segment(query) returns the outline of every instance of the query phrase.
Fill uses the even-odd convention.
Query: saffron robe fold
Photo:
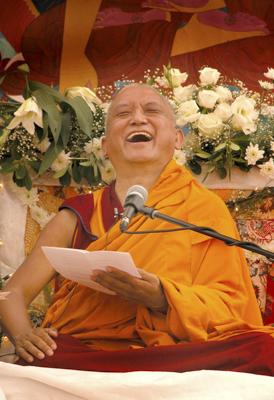
[[[229,247],[220,241],[192,231],[184,230],[175,232],[138,235],[120,234],[118,221],[106,231],[104,224],[102,200],[107,189],[100,189],[92,195],[93,210],[89,228],[93,235],[87,248],[89,251],[100,250],[125,251],[130,253],[138,267],[155,274],[160,278],[168,303],[167,315],[127,301],[118,296],[108,295],[67,280],[64,281],[46,315],[43,326],[53,326],[62,334],[70,334],[95,350],[116,350],[137,347],[171,345],[181,342],[200,342],[224,339],[253,330],[273,332],[272,328],[262,327],[262,321],[243,252],[238,247]],[[233,220],[221,199],[200,185],[185,168],[171,160],[149,193],[147,205],[155,208],[161,212],[197,225],[210,227],[225,235],[238,238],[238,234]],[[130,230],[136,232],[145,230],[168,229],[175,227],[167,222],[138,215],[130,223]],[[118,205],[114,195],[109,197],[108,212]]]

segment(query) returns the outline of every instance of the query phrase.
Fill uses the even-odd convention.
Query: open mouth
[[[137,133],[134,133],[128,136],[126,140],[129,142],[133,143],[142,142],[148,142],[152,140],[152,136],[149,134],[145,132],[141,132]]]

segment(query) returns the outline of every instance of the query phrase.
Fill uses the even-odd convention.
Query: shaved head
[[[173,108],[167,97],[163,96],[159,91],[150,85],[142,83],[133,83],[128,85],[127,85],[116,91],[113,95],[106,115],[105,122],[105,134],[107,134],[108,129],[109,117],[111,114],[112,108],[118,98],[125,92],[133,88],[143,88],[148,89],[155,93],[159,97],[170,113],[170,117],[174,120],[174,125],[176,124],[175,113]]]

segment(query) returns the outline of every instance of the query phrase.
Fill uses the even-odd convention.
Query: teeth
[[[134,132],[127,137],[127,141],[132,142],[150,141],[152,140],[152,137],[149,133],[145,132]]]

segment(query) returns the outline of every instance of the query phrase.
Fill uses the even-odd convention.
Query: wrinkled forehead
[[[110,107],[110,111],[124,104],[129,105],[135,103],[145,104],[148,103],[153,103],[157,104],[162,107],[166,107],[170,109],[171,107],[168,102],[168,100],[164,98],[161,94],[151,87],[147,85],[135,84],[125,87],[115,94],[112,100]]]

